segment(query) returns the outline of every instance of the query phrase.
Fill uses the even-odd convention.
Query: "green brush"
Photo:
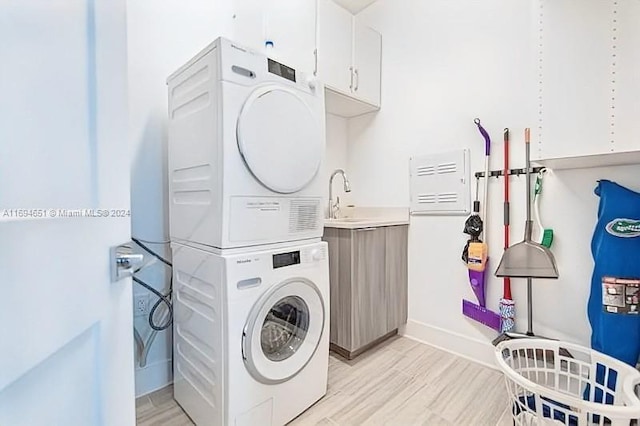
[[[535,225],[538,231],[538,235],[537,242],[545,247],[550,248],[553,242],[553,229],[548,229],[543,226],[541,222],[540,217],[539,201],[542,191],[542,183],[545,172],[546,174],[546,168],[539,171],[536,179],[534,189],[534,207]]]

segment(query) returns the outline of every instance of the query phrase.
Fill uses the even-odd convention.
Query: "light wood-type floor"
[[[318,425],[435,425],[504,426],[512,424],[506,409],[508,404],[502,376],[499,372],[403,337],[395,337],[350,362],[331,354],[329,368],[329,382],[327,395],[289,424],[295,426]],[[170,386],[136,400],[138,426],[185,426],[193,424],[172,398],[172,390]]]

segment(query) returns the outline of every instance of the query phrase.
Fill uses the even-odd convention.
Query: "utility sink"
[[[335,218],[333,219],[325,219],[326,222],[343,222],[350,223],[365,222],[373,220],[370,218]]]
[[[370,210],[349,212],[349,217],[341,217],[333,219],[325,219],[324,225],[328,228],[357,229],[406,224],[409,224],[408,215],[406,211],[399,214],[392,211],[391,214],[385,214],[386,210],[383,210],[381,215],[379,211],[368,211]]]

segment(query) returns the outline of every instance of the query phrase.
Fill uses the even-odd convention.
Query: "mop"
[[[510,191],[509,148],[509,128],[504,128],[504,168],[503,172],[504,184],[504,204],[503,208],[504,226],[504,250],[508,249],[510,242]],[[515,326],[515,303],[512,297],[510,277],[503,277],[503,296],[500,300],[499,305],[499,310],[501,318],[501,332],[505,332],[512,331]]]
[[[485,291],[486,283],[485,278],[485,274],[489,261],[487,243],[480,240],[479,235],[469,241],[467,253],[467,264],[470,282],[473,291],[478,301],[478,305],[468,300],[463,299],[462,304],[462,310],[464,315],[489,327],[499,331],[501,330],[501,319],[500,315],[486,308]],[[474,122],[485,141],[485,160],[484,189],[482,209],[482,218],[486,223],[487,217],[489,167],[490,147],[491,143],[489,135],[481,124],[480,120],[477,117]],[[483,235],[484,241],[487,241],[487,227],[484,225]]]

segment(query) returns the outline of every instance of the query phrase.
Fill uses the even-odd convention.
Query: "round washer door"
[[[258,381],[268,384],[281,383],[291,378],[304,368],[314,355],[323,332],[325,320],[324,303],[317,287],[309,280],[302,278],[294,278],[278,284],[260,298],[251,312],[243,332],[242,343],[244,361],[249,372]]]
[[[246,165],[255,178],[270,190],[280,193],[291,193],[299,191],[309,184],[318,172],[323,154],[322,133],[317,119],[310,108],[300,96],[292,90],[284,87],[271,85],[258,88],[250,95],[243,106],[238,118],[236,131],[238,147]]]

